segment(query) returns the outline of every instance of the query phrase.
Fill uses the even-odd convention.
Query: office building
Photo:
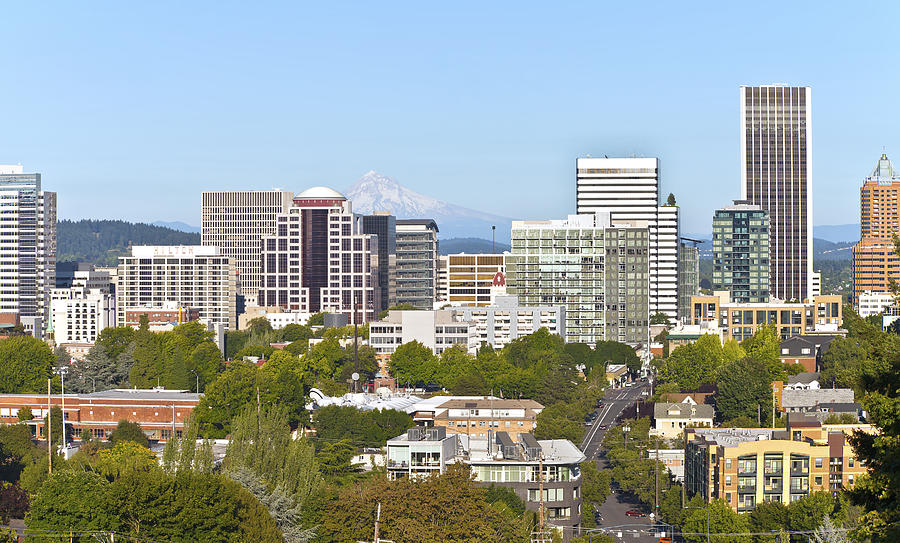
[[[26,320],[33,324],[36,330],[41,331],[40,321],[48,322],[50,314],[50,291],[55,288],[57,208],[56,192],[42,191],[41,173],[24,173],[21,165],[0,165],[0,207],[4,218],[0,227],[0,313],[16,313],[24,324]]]
[[[395,305],[397,293],[396,276],[396,245],[397,237],[396,218],[388,212],[375,211],[372,215],[360,217],[362,233],[377,235],[378,281],[380,296],[380,302],[377,311],[382,311]]]
[[[881,292],[863,291],[855,296],[855,303],[858,314],[863,318],[880,314],[886,311],[896,305],[897,301],[893,294],[888,292]]]
[[[810,87],[768,85],[764,86],[744,86],[740,88],[742,200],[759,206],[769,213],[769,250],[770,294],[781,300],[803,300],[811,297],[813,253],[812,210]]]
[[[115,302],[112,295],[99,289],[90,289],[85,291],[75,288],[70,289],[55,289],[55,295],[51,303],[51,321],[53,337],[56,344],[79,343],[94,343],[103,329],[116,325],[115,314]]]
[[[262,191],[210,191],[202,193],[201,245],[220,247],[221,255],[233,259],[239,283],[239,294],[245,297],[249,305],[254,305],[260,287],[261,263],[260,258],[261,242],[263,237],[274,233],[277,215],[286,212],[291,205],[293,192],[275,189]]]
[[[821,272],[813,272],[812,277],[812,291],[811,296],[818,296],[822,294],[822,276]]]
[[[866,474],[866,467],[855,454],[846,437],[855,430],[871,433],[875,429],[867,425],[829,425],[802,414],[790,414],[786,429],[744,429],[738,428],[686,429],[685,470],[685,487],[688,498],[698,495],[708,502],[721,498],[737,512],[750,512],[761,502],[791,503],[815,491],[835,492],[852,487],[861,475]]]
[[[444,427],[428,428],[415,427],[400,436],[387,440],[387,476],[392,479],[425,477],[431,474],[444,472],[450,463],[464,463],[470,465],[476,482],[485,486],[494,485],[510,488],[524,501],[528,511],[537,511],[543,503],[547,523],[561,532],[564,541],[574,536],[580,525],[582,500],[580,463],[585,460],[584,454],[569,440],[538,440],[530,433],[498,430],[490,433],[488,438],[470,438],[464,435],[448,434]]]
[[[369,343],[375,350],[376,354],[390,355],[402,344],[417,341],[439,355],[445,350],[454,346],[460,346],[470,353],[475,353],[479,345],[476,336],[475,327],[472,321],[463,320],[461,316],[445,310],[391,310],[385,318],[369,324]]]
[[[446,302],[448,298],[449,270],[449,259],[447,255],[440,255],[438,259],[437,284],[436,286],[437,296],[437,302]]]
[[[736,200],[734,204],[715,211],[713,221],[712,245],[713,249],[713,267],[712,286],[713,290],[730,290],[732,300],[737,303],[764,303],[769,301],[769,214],[759,206]]]
[[[580,214],[600,212],[609,212],[612,223],[624,221],[645,221],[649,229],[650,265],[650,289],[649,314],[665,313],[673,323],[678,319],[678,285],[679,241],[680,231],[678,206],[660,205],[659,180],[659,160],[655,158],[579,158],[576,162],[577,175],[576,212]]]
[[[679,296],[679,305],[678,314],[681,321],[687,320],[690,313],[690,301],[691,297],[700,294],[700,249],[695,242],[688,240],[687,243],[682,242],[680,249],[679,276],[679,284],[678,288]]]
[[[767,303],[737,303],[730,300],[728,291],[720,291],[711,296],[696,296],[692,298],[689,325],[682,328],[687,329],[692,325],[699,327],[698,332],[718,334],[724,341],[732,338],[741,341],[750,338],[760,327],[768,324],[775,325],[782,339],[803,334],[838,332],[842,321],[842,297],[838,295],[829,295],[816,297],[802,303],[782,302],[774,300]],[[675,329],[676,334],[683,330]]]
[[[516,295],[500,295],[495,297],[495,305],[478,307],[468,306],[453,307],[446,309],[461,320],[474,322],[477,345],[487,344],[496,349],[501,349],[512,341],[533,333],[544,327],[549,333],[566,337],[565,328],[565,306],[521,306]]]
[[[297,195],[288,211],[277,216],[277,229],[272,235],[264,236],[261,254],[262,264],[262,277],[258,300],[260,306],[279,307],[287,311],[305,313],[323,312],[344,315],[351,324],[373,321],[381,305],[378,278],[379,269],[377,235],[363,234],[359,218],[353,214],[351,202],[335,190],[324,187],[313,187]]]
[[[232,259],[222,255],[218,247],[206,246],[134,246],[130,256],[120,257],[117,275],[116,294],[117,326],[126,326],[130,312],[138,308],[166,308],[171,306],[198,309],[200,320],[209,326],[221,325],[228,329],[236,329],[236,273]]]
[[[438,227],[435,221],[430,219],[402,219],[396,221],[396,304],[409,304],[420,309],[432,309],[437,298],[436,294],[438,259]]]
[[[892,236],[900,232],[900,210],[898,210],[898,196],[900,196],[900,175],[885,154],[882,154],[871,174],[865,179],[860,190],[860,240],[852,249],[852,303],[857,310],[861,309],[860,301],[865,293],[889,293],[889,277],[900,280],[900,260],[895,251]]]
[[[504,254],[473,254],[459,253],[446,256],[446,266],[445,273],[447,278],[444,299],[452,305],[485,306],[494,304],[496,294],[506,292],[505,259]]]
[[[169,331],[181,324],[200,319],[200,310],[192,307],[180,306],[176,302],[166,301],[160,305],[143,307],[139,306],[130,307],[125,310],[123,317],[120,321],[126,326],[136,329],[140,327],[142,318],[146,317],[149,331]]]
[[[563,306],[565,310],[565,341],[593,344],[602,340],[649,345],[649,296],[650,282],[649,231],[645,221],[610,223],[609,213],[592,213],[584,215],[570,215],[567,220],[517,221],[512,222],[512,249],[506,260],[508,293],[518,296],[519,304],[526,306]]]

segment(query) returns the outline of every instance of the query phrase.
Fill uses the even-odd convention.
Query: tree
[[[347,439],[354,445],[361,447],[381,447],[389,439],[403,433],[414,425],[412,417],[406,413],[401,411],[390,409],[363,411],[351,406],[330,405],[318,409],[314,412],[313,423],[316,428],[316,434],[318,438],[328,441]]]
[[[308,323],[309,327],[316,326],[324,326],[324,313],[320,312],[314,314],[310,316]]]
[[[766,366],[762,361],[748,357],[727,364],[719,373],[715,403],[718,417],[723,420],[733,419],[737,417],[747,417],[755,419],[758,413],[762,412],[762,420],[764,424],[771,419],[769,407],[771,403],[772,394],[770,374]]]
[[[660,365],[659,370],[660,382],[676,382],[684,389],[695,389],[703,384],[715,382],[717,374],[722,365],[726,362],[724,349],[718,337],[710,334],[704,334],[695,342],[677,347]]]
[[[110,356],[108,348],[100,344],[95,344],[90,350],[85,358],[74,365],[72,378],[66,383],[76,392],[94,392],[98,390],[106,390],[123,386],[127,383],[130,368],[121,363],[118,358]],[[131,361],[129,346],[119,352],[119,359]]]
[[[0,485],[0,521],[4,524],[8,524],[11,518],[23,518],[29,507],[29,500],[26,492],[16,484],[3,481]]]
[[[673,193],[669,193],[666,203],[667,206],[675,206],[676,204],[676,199]]]
[[[188,370],[191,371],[191,376],[195,378],[193,388],[197,388],[197,383],[199,380],[199,387],[195,392],[200,392],[204,391],[207,384],[211,383],[224,368],[224,362],[221,353],[214,343],[210,342],[205,342],[197,345],[192,352],[190,358],[188,365]]]
[[[609,470],[599,470],[595,462],[590,460],[581,463],[583,508],[582,521],[587,525],[593,526],[594,523],[593,510],[600,507],[604,503],[611,493],[611,474]]]
[[[193,413],[198,414],[198,420],[208,436],[222,438],[229,433],[231,420],[248,405],[256,402],[257,366],[249,362],[234,361],[229,363],[225,371],[206,387],[205,392]]]
[[[390,363],[390,373],[400,384],[429,384],[434,383],[434,372],[437,365],[437,359],[431,350],[417,341],[412,341],[399,346],[391,356]]]
[[[98,449],[91,462],[95,471],[112,481],[125,474],[140,471],[150,472],[158,468],[157,456],[145,446],[132,440],[118,440],[112,448]],[[78,454],[83,454],[80,450]]]
[[[784,365],[779,358],[781,340],[779,334],[777,327],[773,324],[760,327],[750,338],[743,341],[741,346],[747,354],[747,356],[755,359],[764,364],[769,374],[769,382],[777,380],[786,381],[787,376]]]
[[[667,326],[671,325],[668,315],[667,314],[660,312],[653,314],[650,318],[650,325],[658,325],[663,324]]]
[[[779,502],[768,502],[764,501],[757,504],[755,509],[749,515],[749,519],[751,530],[758,533],[767,533],[776,532],[779,530],[786,529],[789,525],[788,507],[784,504]],[[767,538],[763,541],[770,541],[775,542],[774,537]]]
[[[25,406],[18,409],[17,416],[19,421],[22,422],[30,420],[34,418],[32,411],[29,406]]]
[[[212,342],[215,334],[204,325],[198,321],[190,321],[174,327],[173,332],[178,335],[188,340],[191,346],[195,347],[205,342]]]
[[[707,525],[709,533],[719,533],[736,534],[749,532],[749,525],[748,518],[733,511],[729,505],[722,500],[714,500],[704,508],[690,510],[685,517],[683,527],[685,541],[696,542],[706,541]],[[746,536],[740,535],[715,535],[708,539],[718,543],[740,543],[746,541]]]
[[[269,333],[273,331],[271,324],[265,316],[259,316],[261,317],[256,317],[250,320],[247,324],[246,330],[250,333],[251,336],[256,335],[261,335]]]
[[[95,343],[95,347],[102,347],[107,355],[112,359],[117,359],[122,352],[131,344],[134,339],[135,331],[132,327],[108,327],[101,331]]]
[[[229,360],[235,359],[238,352],[243,349],[249,339],[249,335],[247,332],[238,330],[226,330],[225,335],[225,358]]]
[[[15,336],[0,341],[0,393],[47,393],[47,380],[51,375],[51,369],[56,361],[56,357],[48,345],[42,341],[29,336]]]
[[[29,529],[57,533],[111,530],[118,531],[119,526],[116,520],[114,509],[110,507],[110,483],[99,474],[88,471],[57,470],[51,475],[36,494],[26,518],[26,523]]]
[[[308,325],[303,325],[292,323],[285,325],[279,332],[281,342],[287,342],[291,343],[299,341],[308,343],[308,340],[313,337],[313,333],[311,329]]]
[[[53,406],[50,411],[50,416],[51,420],[48,426],[47,416],[43,419],[45,431],[49,426],[50,430],[50,435],[53,445],[62,447],[63,432],[65,429],[67,441],[71,440],[72,425],[66,424],[64,428],[63,419],[63,412],[59,406]]]
[[[149,440],[139,424],[135,422],[128,421],[123,419],[119,421],[116,427],[110,435],[109,439],[111,443],[116,444],[126,441],[131,441],[144,447],[149,447]]]

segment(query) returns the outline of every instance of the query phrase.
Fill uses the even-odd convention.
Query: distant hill
[[[452,238],[454,239],[440,240],[439,245],[440,254],[443,255],[461,253],[471,253],[476,254],[487,253],[491,253],[492,247],[491,240],[478,238]],[[494,246],[494,250],[499,253],[510,250],[510,245],[498,242]]]
[[[822,225],[813,227],[814,238],[818,238],[836,243],[845,242],[855,242],[860,240],[860,223],[853,224],[833,225]]]
[[[851,248],[857,242],[841,242],[837,243],[818,238],[813,238],[813,255],[814,261],[821,260],[851,260]]]
[[[165,221],[155,221],[150,225],[163,227],[183,232],[194,233],[200,233],[202,229],[198,226],[194,226],[180,221],[173,221],[169,222]]]
[[[140,223],[131,223],[119,220],[84,220],[76,221],[64,220],[58,222],[57,235],[57,261],[83,261],[102,266],[116,265],[118,257],[127,253],[132,245],[200,245],[200,233],[187,233],[170,228]]]

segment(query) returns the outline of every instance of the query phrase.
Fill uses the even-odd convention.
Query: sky
[[[200,191],[284,188],[297,192],[318,184],[344,190],[370,169],[389,176],[416,191],[464,206],[517,219],[563,218],[575,208],[575,158],[579,156],[659,156],[663,195],[673,192],[682,208],[682,232],[709,232],[713,210],[740,197],[739,86],[778,83],[812,86],[811,145],[814,225],[859,221],[859,187],[884,149],[900,163],[900,52],[895,31],[900,3],[869,4],[812,2],[665,2],[492,2],[293,2],[13,3],[5,6],[0,55],[0,164],[23,164],[26,171],[42,173],[44,189],[58,191],[59,217],[181,221],[200,225]]]

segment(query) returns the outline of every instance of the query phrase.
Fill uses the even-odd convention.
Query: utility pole
[[[48,442],[48,474],[52,474],[52,441],[51,422],[51,379],[48,377],[48,399],[47,422],[45,430]]]
[[[659,518],[659,445],[659,436],[657,433],[656,438],[656,448],[655,477],[655,483],[656,487],[655,494],[655,507],[654,512],[656,517]]]
[[[358,377],[359,371],[358,344],[358,328],[357,311],[358,307],[357,296],[357,291],[353,291],[353,309],[352,313],[354,329],[354,372]],[[358,379],[354,381],[353,392],[359,392],[358,387]]]
[[[381,505],[380,501],[377,505],[377,509],[376,516],[374,534],[374,543],[379,543],[379,527],[380,517]]]
[[[61,379],[61,401],[62,423],[62,444],[64,455],[65,457],[67,449],[65,419],[65,409],[64,386],[64,376],[68,373],[68,368],[62,367],[54,370],[54,373],[60,375]]]
[[[492,254],[496,254],[495,247],[495,235],[496,227],[497,226],[493,225],[491,226],[492,232]]]

